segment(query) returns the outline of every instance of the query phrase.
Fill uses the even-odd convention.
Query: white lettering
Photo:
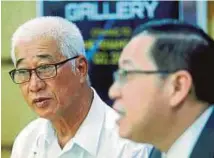
[[[147,14],[149,18],[154,18],[155,16],[155,11],[159,3],[156,1],[152,1],[150,4],[146,5],[145,4],[146,11],[147,9]]]
[[[99,7],[100,3],[96,2],[92,2],[72,3],[73,2],[69,3],[65,6],[65,18],[71,21],[78,21],[86,19],[93,21],[94,20],[100,21],[113,19],[118,20],[124,20],[133,19],[137,17],[138,18],[142,19],[146,17],[150,18],[154,18],[155,14],[155,12],[159,3],[160,2],[154,1],[149,2],[147,1],[136,1],[132,2],[120,1],[115,1],[114,5],[115,9],[114,11],[110,10],[110,2],[105,2],[101,3],[102,5],[102,10],[98,10],[100,9]]]
[[[129,19],[133,18],[133,15],[132,14],[129,6],[130,4],[129,3],[131,2],[118,2],[116,5],[117,14],[117,18],[120,19]]]
[[[138,4],[138,2],[132,2],[133,14],[137,16],[137,17],[141,19],[145,18],[144,14],[145,8],[144,6],[145,2]]]
[[[79,14],[82,14],[81,20],[84,20],[85,17],[88,17],[88,20],[93,20],[93,18],[92,18],[95,13],[96,15],[96,10],[98,9],[96,5],[94,5],[91,3],[81,3],[81,6],[79,3],[79,8],[80,9],[76,10]]]
[[[75,13],[78,8],[77,4],[75,3],[71,3],[65,6],[65,18],[69,20],[76,21],[80,19],[80,14],[77,14]]]

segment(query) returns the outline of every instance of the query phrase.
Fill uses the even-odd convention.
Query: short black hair
[[[150,55],[159,70],[163,70],[174,71],[183,69],[188,71],[192,77],[194,87],[196,96],[199,100],[207,102],[213,105],[214,101],[214,75],[212,71],[214,67],[214,42],[212,38],[208,35],[200,28],[184,22],[178,20],[172,19],[164,19],[160,20],[156,20],[150,21],[137,27],[133,33],[132,38],[139,36],[143,33],[154,36],[155,40],[150,51]]]

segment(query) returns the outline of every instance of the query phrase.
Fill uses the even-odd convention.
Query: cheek
[[[19,87],[24,98],[28,103],[30,99],[30,97],[28,92],[28,88],[27,84],[21,84]]]
[[[66,100],[64,99],[68,98],[70,98],[65,95],[69,95],[69,87],[68,83],[64,81],[59,79],[60,80],[55,80],[53,83],[49,84],[49,86],[56,99],[59,104],[65,104]]]
[[[154,84],[149,82],[151,81],[144,82],[146,81],[139,81],[124,87],[123,96],[124,100],[123,104],[127,113],[127,117],[134,122],[138,122],[144,120],[150,112],[152,112],[153,105],[151,104],[155,104],[154,100],[157,96],[158,93],[153,85]]]
[[[74,96],[78,89],[78,87],[77,78],[70,73],[72,72],[66,73],[66,72],[64,73],[60,73],[50,85],[49,83],[49,87],[51,87],[52,91],[53,92],[55,96],[58,101],[58,103],[63,105],[70,101]]]

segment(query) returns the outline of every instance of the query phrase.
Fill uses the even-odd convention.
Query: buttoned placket
[[[45,153],[46,149],[47,141],[43,135],[41,135],[37,137],[36,142],[33,147],[31,152],[29,158],[46,158],[46,151]]]

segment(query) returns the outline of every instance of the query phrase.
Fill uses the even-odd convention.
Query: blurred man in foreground
[[[56,17],[41,17],[29,21],[18,28],[14,34],[12,40],[12,47],[11,56],[15,66],[14,70],[10,71],[10,75],[13,81],[18,84],[27,103],[40,117],[26,126],[16,139],[12,151],[12,158],[105,158],[128,158],[134,156],[147,157],[149,148],[145,145],[135,144],[118,136],[115,121],[118,117],[117,113],[104,103],[97,94],[95,90],[89,86],[88,69],[88,65],[85,55],[84,42],[81,34],[78,28],[72,23],[62,18]]]
[[[120,136],[139,142],[150,143],[163,152],[162,157],[166,156],[170,158],[214,158],[214,109],[213,105],[214,101],[214,74],[212,73],[214,66],[214,42],[209,36],[200,29],[190,25],[174,20],[161,20],[159,21],[153,21],[145,24],[136,29],[132,39],[123,50],[119,62],[119,69],[114,75],[115,82],[110,89],[109,94],[111,98],[115,100],[114,107],[121,114],[121,118],[118,122]],[[161,157],[160,153],[155,149],[150,153],[150,158]]]

